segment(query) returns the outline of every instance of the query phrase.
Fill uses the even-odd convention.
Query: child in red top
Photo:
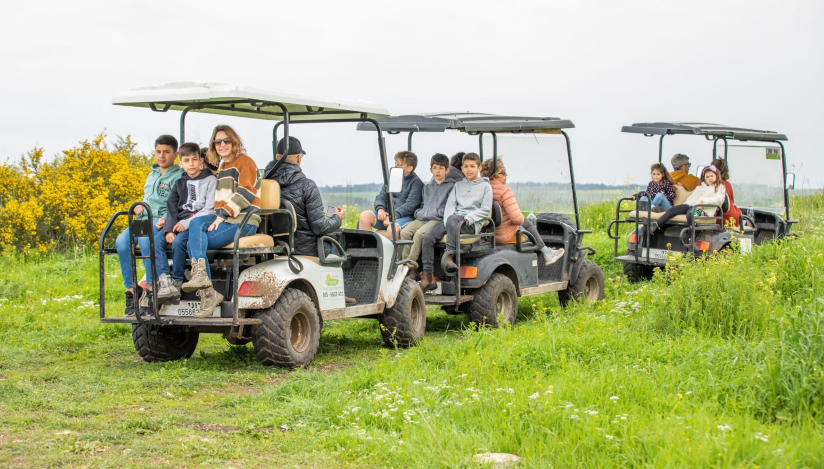
[[[728,181],[729,177],[729,171],[728,166],[725,160],[719,158],[713,160],[712,164],[717,168],[725,187],[726,193],[729,199],[729,210],[723,213],[723,222],[725,227],[736,227],[740,226],[740,217],[743,213],[735,204],[733,189],[731,185]]]

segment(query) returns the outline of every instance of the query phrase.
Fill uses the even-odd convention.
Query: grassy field
[[[383,348],[375,320],[330,321],[324,325],[319,354],[310,368],[290,372],[258,366],[250,346],[229,346],[220,336],[204,334],[193,359],[171,363],[144,364],[134,351],[129,327],[97,323],[97,257],[80,254],[38,258],[4,257],[0,280],[0,424],[0,467],[193,467],[474,467],[473,454],[489,451],[516,453],[527,467],[824,467],[824,257],[824,195],[794,200],[802,238],[761,247],[748,256],[731,255],[694,264],[677,262],[648,283],[629,285],[621,276],[604,231],[614,205],[585,205],[581,225],[597,232],[588,238],[607,277],[606,298],[603,302],[560,308],[555,294],[522,299],[517,325],[499,330],[473,330],[463,317],[430,310],[425,342],[410,350]],[[107,296],[120,307],[123,290],[112,288]],[[107,271],[117,272],[112,257]]]

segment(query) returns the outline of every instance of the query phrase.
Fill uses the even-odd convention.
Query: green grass
[[[746,257],[734,254],[698,263],[676,263],[647,283],[629,285],[620,275],[620,265],[612,261],[612,244],[603,231],[615,204],[587,205],[582,214],[582,226],[596,230],[584,240],[599,251],[595,258],[608,277],[605,301],[561,309],[554,294],[521,299],[519,319],[513,328],[473,331],[464,318],[430,310],[424,344],[406,351],[383,348],[375,320],[327,321],[316,360],[309,368],[291,372],[258,366],[250,346],[230,346],[218,335],[203,335],[193,359],[163,364],[143,364],[134,352],[128,327],[98,324],[96,256],[4,257],[0,280],[0,429],[0,467],[86,466],[91,467],[201,466],[208,467],[473,467],[472,456],[483,451],[518,453],[526,467],[818,467],[824,466],[824,288],[822,284],[824,195],[794,199],[794,218],[801,220],[802,239],[760,247]],[[123,308],[115,259],[109,258],[107,299],[113,308]]]

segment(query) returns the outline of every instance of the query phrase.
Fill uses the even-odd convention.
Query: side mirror
[[[698,178],[701,175],[705,167],[705,166],[700,165],[698,166],[697,167],[696,174],[695,174]]]
[[[400,193],[402,189],[403,182],[404,176],[402,168],[394,167],[390,169],[389,180],[389,184],[388,193]]]
[[[786,189],[789,190],[793,190],[794,188],[794,183],[795,175],[792,173],[787,173],[785,178],[786,184]]]

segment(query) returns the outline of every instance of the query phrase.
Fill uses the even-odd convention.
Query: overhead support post
[[[576,230],[580,230],[579,212],[575,179],[574,174],[573,164],[571,154],[571,146],[569,137],[567,133],[562,130],[561,133],[564,137],[566,142],[566,147],[568,159],[569,168],[574,210],[576,226]],[[660,155],[659,157],[659,163],[660,161]]]

